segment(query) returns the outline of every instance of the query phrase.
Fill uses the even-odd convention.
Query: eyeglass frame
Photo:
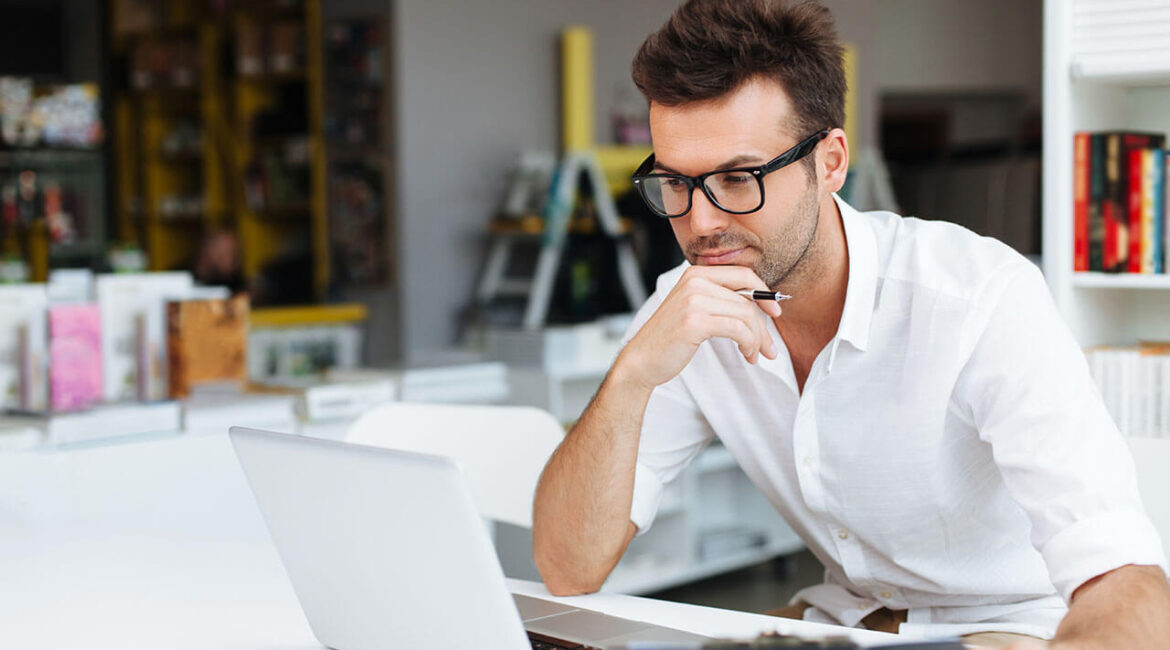
[[[827,138],[832,129],[824,129],[809,136],[763,165],[750,167],[737,167],[711,171],[695,176],[664,172],[660,173],[651,172],[655,163],[655,157],[653,153],[641,163],[631,178],[643,201],[655,215],[670,219],[682,217],[689,213],[693,207],[693,193],[697,185],[709,201],[717,208],[730,214],[740,215],[749,214],[759,211],[765,205],[765,190],[763,178],[768,174],[790,165],[806,157],[813,152],[820,141]],[[743,211],[736,211],[725,208],[714,196],[704,183],[709,176],[733,172],[748,172],[756,180],[760,194],[760,202],[754,209]],[[647,199],[642,181],[651,178],[671,178],[683,180],[687,186],[688,203],[686,210],[676,215],[663,214]]]

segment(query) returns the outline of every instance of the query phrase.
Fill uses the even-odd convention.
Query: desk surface
[[[0,648],[262,648],[269,650],[320,648],[305,620],[225,435],[167,437],[76,449],[0,454]],[[718,636],[745,636],[772,629],[797,634],[847,633],[859,641],[879,642],[892,636],[737,612],[606,593],[562,600],[603,612]],[[539,583],[511,580],[513,592],[544,596],[548,594]]]

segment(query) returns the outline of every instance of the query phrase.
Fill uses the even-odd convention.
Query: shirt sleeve
[[[643,416],[630,517],[640,536],[650,528],[656,516],[664,489],[716,435],[699,409],[680,375],[657,387],[652,393]],[[667,283],[660,279],[658,289],[636,315],[623,339],[623,345],[629,342],[661,304],[673,283]]]
[[[1160,538],[1142,507],[1129,448],[1107,412],[1091,376],[1085,356],[1058,312],[1038,268],[1022,262],[1007,269],[987,286],[964,333],[971,353],[956,385],[956,395],[967,410],[983,441],[989,444],[1009,493],[1032,521],[1032,544],[1041,553],[1054,585],[1067,602],[1075,589],[1093,577],[1128,564],[1167,566]]]
[[[654,389],[645,411],[639,447],[630,517],[640,535],[650,528],[657,513],[664,487],[676,478],[679,474],[715,436],[707,421],[699,410],[679,377]]]

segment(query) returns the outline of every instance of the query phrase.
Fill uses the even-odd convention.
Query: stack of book
[[[1144,343],[1134,347],[1103,347],[1088,349],[1086,353],[1093,378],[1099,388],[1106,407],[1123,434],[1136,437],[1155,437],[1170,438],[1170,343]]]
[[[385,402],[393,401],[397,393],[397,385],[391,378],[372,375],[367,377],[351,377],[343,379],[335,379],[325,376],[292,378],[249,383],[248,392],[291,396],[297,417],[304,422],[339,420],[356,418],[366,411]]]
[[[233,380],[239,385],[245,380],[248,298],[229,300],[223,288],[195,287],[188,273],[150,273],[95,276],[87,271],[54,272],[48,284],[0,285],[0,427],[5,433],[0,449],[71,442],[94,438],[180,429],[180,407],[172,399],[186,393],[195,384]]]
[[[263,429],[288,433],[298,432],[298,425],[293,398],[287,395],[272,395],[243,393],[240,386],[232,384],[204,385],[193,388],[190,395],[181,400],[182,416],[182,431],[187,434],[224,434],[230,427],[237,426]]]
[[[510,397],[510,386],[507,366],[502,362],[486,360],[473,353],[464,353],[460,350],[436,354],[429,360],[391,369],[331,369],[324,375],[332,381],[351,382],[384,378],[391,380],[399,387],[398,400],[409,402],[475,404],[504,403]]]
[[[1078,132],[1074,141],[1074,270],[1119,273],[1166,274],[1166,251],[1170,230],[1166,225],[1167,206],[1170,202],[1165,134],[1114,131],[1110,132]]]

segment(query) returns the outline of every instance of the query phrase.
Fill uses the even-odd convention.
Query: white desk
[[[0,454],[0,648],[179,648],[288,650],[320,647],[308,627],[225,435],[189,436],[169,435],[77,449]],[[771,629],[792,633],[846,632],[860,641],[878,642],[891,636],[756,615],[611,594],[566,599],[592,609],[712,635],[743,636]],[[545,595],[540,584],[511,580],[514,592]]]

